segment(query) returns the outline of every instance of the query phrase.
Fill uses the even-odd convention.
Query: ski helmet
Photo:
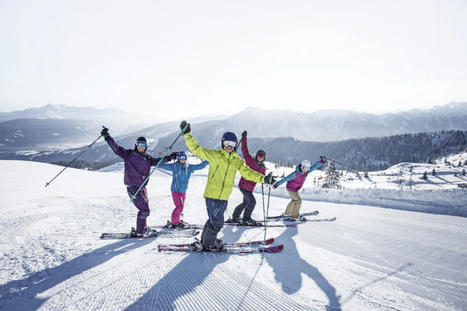
[[[266,157],[266,153],[265,151],[260,149],[260,150],[257,151],[255,157],[257,160],[258,156],[264,157],[264,161]]]
[[[224,145],[224,141],[236,142],[235,143],[234,149],[235,151],[238,144],[238,142],[236,134],[232,132],[225,132],[222,137],[221,143],[221,147],[225,146]]]
[[[186,155],[185,151],[179,151],[177,154],[177,159],[180,160],[187,160],[187,153]]]
[[[310,161],[306,160],[303,160],[300,164],[300,168],[305,170],[308,171],[310,169],[311,165]]]
[[[148,145],[147,141],[145,137],[138,137],[135,145],[135,150],[137,146],[141,146],[145,147],[145,151],[147,150],[148,146]]]

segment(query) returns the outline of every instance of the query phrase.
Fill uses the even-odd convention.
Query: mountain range
[[[220,138],[225,131],[234,131],[239,137],[242,130],[247,130],[252,153],[257,147],[269,150],[269,158],[276,162],[295,162],[304,157],[314,158],[320,154],[330,154],[350,162],[359,168],[378,169],[395,164],[397,160],[426,161],[431,155],[446,155],[432,150],[436,148],[436,140],[447,135],[458,135],[459,130],[462,138],[450,142],[450,148],[438,149],[446,152],[463,148],[463,131],[467,129],[467,103],[453,103],[424,110],[414,110],[396,113],[378,115],[344,111],[322,111],[307,113],[279,110],[266,110],[250,107],[234,115],[213,120],[194,119],[192,123],[193,135],[202,146],[216,149],[220,147]],[[34,133],[34,126],[31,125],[31,134],[5,129],[4,124],[19,122],[32,124],[34,122],[16,119],[0,123],[0,140],[7,143],[9,139],[16,134],[16,141],[30,137],[31,144],[17,144],[18,149],[14,152],[0,145],[0,159],[21,159],[48,162],[69,161],[85,147],[65,150],[45,150],[45,152],[32,152],[31,143],[36,142],[36,147],[41,145],[37,142],[42,137],[48,135],[65,146],[67,134],[61,135],[75,129],[74,136],[84,136],[84,132],[88,133],[87,143],[93,142],[100,131],[100,124],[64,120],[60,123],[54,119],[41,119],[47,121],[37,121],[36,128],[39,129],[40,122],[50,122],[63,127],[59,135],[53,134],[58,132],[51,126],[41,135],[41,130]],[[132,148],[137,137],[146,136],[150,145],[149,150],[155,155],[161,155],[179,134],[180,120],[158,124],[122,135],[118,128],[109,126],[111,135],[124,147]],[[81,159],[89,162],[112,163],[119,161],[103,141],[95,145],[83,155]],[[421,140],[430,141],[426,155],[421,155],[420,136],[407,136],[403,134],[426,133],[435,133]],[[362,142],[369,144],[376,150],[386,150],[390,155],[377,152],[379,156],[372,156],[369,152],[362,154],[354,147],[367,149]],[[411,146],[406,143],[413,137],[417,139],[417,156],[410,158],[405,150]],[[405,156],[394,156],[392,151],[381,145],[387,144],[390,138],[392,148],[407,148],[396,151]],[[187,150],[182,137],[174,146],[173,150]],[[393,142],[399,139],[405,141],[400,144]],[[439,130],[449,134],[436,134]],[[351,154],[361,154],[352,159]],[[102,124],[108,124],[109,120],[104,120]],[[446,138],[442,142],[450,140]]]

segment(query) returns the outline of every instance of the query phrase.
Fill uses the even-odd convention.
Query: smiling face
[[[224,150],[230,154],[234,150],[236,146],[236,142],[234,141],[225,141],[224,140],[223,145]]]

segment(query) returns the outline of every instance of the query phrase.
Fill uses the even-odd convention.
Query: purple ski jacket
[[[144,180],[149,176],[150,172],[150,167],[158,164],[161,158],[155,158],[145,152],[146,153],[140,153],[135,150],[126,149],[118,145],[113,138],[110,136],[105,139],[108,144],[115,154],[120,157],[124,160],[124,184],[127,186],[133,186],[140,187]],[[165,163],[171,160],[167,156],[163,158],[161,163]]]
[[[250,155],[247,144],[247,137],[242,138],[242,144],[241,148],[244,159],[247,166],[263,175],[265,175],[266,169],[264,165],[263,164],[259,165],[254,158]],[[256,182],[247,180],[242,177],[241,178],[239,182],[239,188],[252,192],[256,186]]]
[[[323,165],[320,161],[318,161],[305,173],[301,172],[300,167],[301,166],[297,166],[294,172],[293,172],[286,177],[279,181],[275,184],[278,188],[282,183],[286,182],[286,189],[292,192],[298,192],[302,187],[307,177],[310,172],[319,168]]]

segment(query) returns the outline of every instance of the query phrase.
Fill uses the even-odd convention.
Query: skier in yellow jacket
[[[183,120],[180,125],[185,138],[186,144],[190,151],[198,157],[209,162],[209,168],[208,179],[204,194],[209,219],[205,223],[201,238],[201,243],[195,242],[192,246],[197,250],[221,251],[223,248],[223,240],[217,239],[217,235],[223,226],[224,222],[224,214],[234,183],[237,170],[239,171],[243,178],[259,183],[264,183],[273,184],[276,180],[272,177],[272,173],[266,176],[249,168],[241,158],[237,155],[236,148],[238,143],[236,135],[230,131],[223,134],[221,142],[221,148],[217,150],[209,149],[200,146],[192,136],[191,131],[190,124]]]

